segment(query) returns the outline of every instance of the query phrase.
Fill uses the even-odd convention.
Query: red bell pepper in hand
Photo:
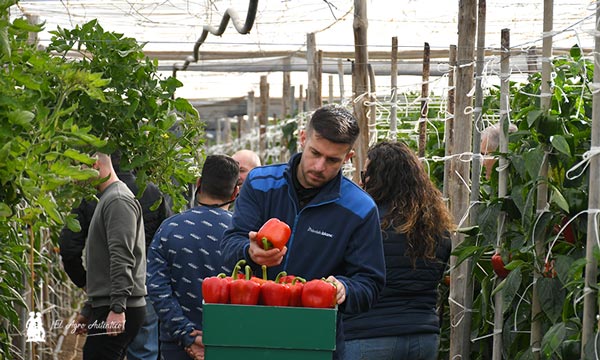
[[[246,274],[244,279],[236,279],[231,282],[230,287],[230,304],[253,305],[257,305],[259,298],[261,285],[256,282],[251,280],[251,271],[250,266],[246,265],[245,270],[245,274]]]
[[[291,230],[289,226],[285,223],[276,218],[272,218],[265,222],[262,226],[257,233],[256,238],[257,242],[263,249],[268,250],[274,247],[281,250],[287,243],[291,234]]]
[[[491,261],[492,267],[494,271],[499,278],[506,278],[510,272],[510,270],[509,270],[504,267],[504,263],[500,254],[496,253],[492,256]]]
[[[229,301],[230,288],[231,278],[227,278],[227,277],[223,272],[217,276],[209,277],[205,278],[202,283],[202,294],[203,298],[206,303],[212,303],[227,304]]]
[[[298,307],[302,307],[302,294],[304,286],[306,280],[300,277],[292,276],[293,278],[289,286],[291,291],[290,302],[290,306]]]
[[[331,308],[335,307],[337,298],[337,287],[334,283],[323,278],[324,279],[314,279],[307,282],[304,285],[302,292],[302,304],[304,307],[325,308]]]
[[[281,282],[281,277],[286,275],[286,272],[282,271],[276,277],[275,281],[267,281],[261,285],[261,303],[268,306],[288,306],[290,302],[291,290],[289,285]]]

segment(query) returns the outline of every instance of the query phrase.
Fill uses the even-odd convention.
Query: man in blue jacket
[[[257,273],[262,265],[268,266],[268,275],[271,280],[281,271],[310,280],[324,277],[336,283],[338,310],[345,313],[358,313],[368,310],[377,298],[385,283],[385,270],[382,241],[377,207],[372,199],[354,183],[342,175],[341,168],[354,154],[353,145],[359,134],[358,123],[353,115],[341,107],[327,106],[315,111],[306,128],[300,132],[299,141],[303,151],[293,156],[288,163],[258,167],[250,172],[236,202],[232,228],[226,231],[222,243],[223,253],[226,263],[231,266],[241,259],[245,259]],[[263,250],[255,241],[257,231],[269,218],[279,218],[292,228],[292,233],[286,247],[281,250],[277,249]],[[343,351],[343,331],[338,320],[336,348],[333,358],[341,358]]]

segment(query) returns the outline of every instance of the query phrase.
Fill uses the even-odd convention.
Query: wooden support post
[[[584,289],[588,289],[584,294],[584,304],[582,322],[581,360],[588,358],[585,351],[586,347],[594,348],[595,342],[594,330],[597,325],[597,309],[596,305],[597,297],[597,287],[598,263],[594,252],[598,250],[597,240],[598,236],[597,212],[591,210],[587,215],[587,226],[585,279]],[[600,173],[600,157],[598,155],[590,157],[588,210],[600,209],[600,179],[596,176],[590,175]],[[591,148],[600,148],[600,92],[594,91],[592,97],[592,123]],[[596,7],[595,49],[594,54],[600,53],[600,8]],[[600,63],[598,57],[594,55],[594,66],[593,83],[596,84],[600,83]]]
[[[256,110],[254,91],[250,91],[248,92],[247,103],[247,110],[248,124],[248,128],[251,132],[255,125],[255,120],[254,122],[255,114],[255,108]]]
[[[354,0],[354,17],[353,24],[355,47],[355,60],[353,72],[353,99],[361,98],[357,101],[353,101],[354,109],[354,114],[357,118],[360,130],[360,134],[355,146],[356,154],[354,161],[354,167],[360,169],[364,163],[368,149],[369,135],[369,131],[367,113],[367,105],[368,97],[363,95],[368,94],[368,67],[367,30],[368,26],[367,7],[367,0]],[[358,183],[359,179],[359,171],[354,171],[354,181]]]
[[[498,198],[503,198],[507,196],[508,183],[507,164],[507,160],[505,155],[508,150],[508,124],[504,124],[508,121],[508,113],[509,105],[508,98],[510,95],[509,83],[510,77],[510,33],[508,29],[501,30],[501,61],[500,78],[501,96],[500,103],[499,140],[499,151],[500,155],[498,168],[500,172],[498,176]],[[503,346],[503,327],[504,323],[503,298],[504,291],[501,289],[494,294],[494,324],[492,360],[502,360]],[[506,216],[506,211],[499,211],[497,230],[496,251],[499,252],[502,247],[504,239],[504,228]]]
[[[397,141],[397,93],[398,63],[398,37],[392,37],[391,56],[391,96],[390,121],[390,125],[389,140],[393,141]]]
[[[469,93],[473,86],[474,64],[474,43],[476,28],[477,0],[462,0],[458,10],[458,36],[456,86],[456,106],[454,126],[454,135],[452,165],[452,175],[450,181],[450,209],[454,219],[462,219],[467,213],[469,205],[469,189],[464,184],[464,179],[468,179],[470,175],[470,164],[461,160],[456,155],[471,152],[472,117],[470,112],[464,110],[473,106],[472,99]],[[469,282],[471,282],[471,261],[467,260],[458,265],[456,256],[450,256],[451,279],[450,296],[453,300],[450,304],[450,322],[455,325],[451,327],[449,359],[468,357],[470,352],[470,340],[472,316],[472,293],[469,293]],[[458,247],[464,240],[464,234],[457,233],[452,236],[453,249]]]
[[[340,103],[344,103],[344,70],[343,66],[342,59],[338,59],[338,75],[340,91]]]
[[[288,69],[283,72],[283,77],[282,100],[282,112],[281,117],[285,119],[290,116],[291,116],[292,112],[290,99],[290,86],[291,84],[289,67],[290,59],[289,57],[285,59],[285,67]]]
[[[307,110],[310,111],[315,110],[319,107],[318,96],[319,87],[318,74],[318,55],[316,50],[315,37],[315,33],[309,33],[307,36],[307,67],[308,81],[307,92],[308,90],[307,99]]]
[[[552,90],[550,86],[551,76],[553,72],[551,63],[552,49],[552,37],[551,32],[553,28],[553,4],[554,0],[544,0],[544,9],[543,28],[544,34],[542,46],[542,74],[540,106],[544,116],[548,114],[551,106]],[[533,359],[538,360],[542,358],[541,353],[541,344],[543,337],[543,333],[542,322],[538,319],[542,311],[538,290],[540,275],[541,271],[533,271],[533,280],[531,312],[532,319],[531,330],[530,345],[533,351]],[[544,146],[544,155],[537,179],[543,179],[537,183],[536,190],[536,216],[541,216],[546,210],[549,205],[548,200],[548,181],[545,181],[548,177],[550,165],[548,161],[550,153],[553,149],[549,146]],[[534,242],[536,253],[535,266],[539,269],[543,269],[545,258],[545,238],[542,231],[535,236]]]
[[[422,79],[421,102],[419,125],[419,133],[418,156],[422,158],[425,157],[425,151],[427,139],[427,124],[428,114],[429,92],[430,59],[430,45],[425,41],[423,52],[423,68]]]
[[[449,190],[449,183],[451,176],[451,167],[452,163],[449,159],[449,157],[453,152],[453,137],[454,115],[455,93],[455,88],[456,56],[456,45],[451,45],[449,49],[449,64],[448,87],[447,115],[444,128],[445,132],[444,138],[445,148],[444,174],[443,183],[443,197],[447,203],[449,208],[448,194]]]
[[[329,95],[328,98],[328,102],[329,104],[333,104],[334,102],[334,90],[333,92],[334,86],[333,79],[333,75],[329,75],[328,78],[328,90]]]
[[[259,124],[259,154],[263,163],[265,162],[266,158],[266,131],[268,122],[269,104],[269,85],[267,81],[267,75],[260,76],[260,101]]]
[[[298,108],[298,110],[299,113],[304,113],[305,111],[305,107],[304,94],[303,85],[301,84],[299,88]]]

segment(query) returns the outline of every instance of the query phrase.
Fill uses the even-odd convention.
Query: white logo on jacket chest
[[[333,234],[320,230],[313,229],[313,228],[309,226],[310,227],[306,230],[309,232],[323,236],[331,238],[333,238]]]

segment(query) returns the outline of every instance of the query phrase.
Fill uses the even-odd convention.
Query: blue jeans
[[[399,360],[403,359],[412,360],[437,360],[439,341],[439,334],[415,334],[411,335],[351,340],[345,342],[344,360]]]
[[[159,332],[158,317],[153,307],[151,300],[146,296],[146,317],[142,326],[136,336],[127,348],[127,360],[155,360],[159,359]]]

